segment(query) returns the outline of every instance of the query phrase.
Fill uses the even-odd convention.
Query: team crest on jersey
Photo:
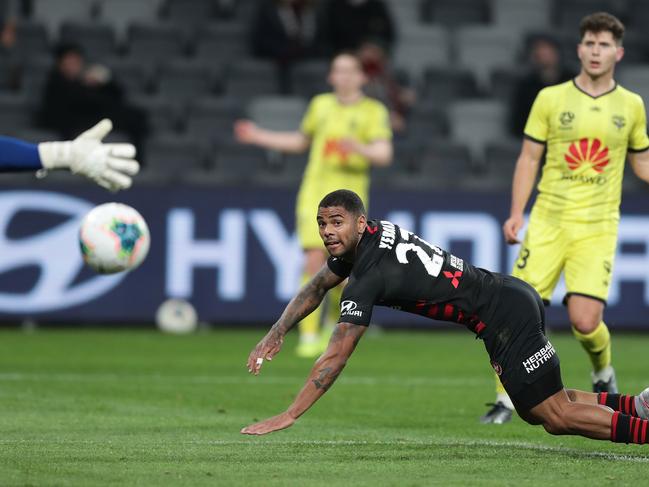
[[[495,361],[492,361],[491,364],[495,372],[500,377],[503,371],[503,370],[501,365]]]
[[[617,127],[618,130],[620,130],[626,125],[626,121],[624,117],[620,115],[613,115],[612,120],[613,124]]]
[[[562,126],[566,127],[570,125],[574,120],[575,116],[573,112],[567,111],[565,111],[560,114],[559,119],[560,122]]]
[[[609,154],[608,148],[604,146],[598,138],[593,139],[583,138],[577,142],[573,142],[569,147],[568,152],[563,156],[568,166],[573,171],[586,164],[591,166],[597,173],[601,173],[609,163],[608,153]]]

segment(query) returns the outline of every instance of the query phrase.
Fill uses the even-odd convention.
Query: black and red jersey
[[[370,220],[358,245],[353,263],[337,257],[330,257],[327,262],[330,270],[341,277],[350,277],[341,299],[341,313],[339,321],[362,325],[369,325],[374,305],[385,306],[426,316],[438,320],[450,321],[463,324],[479,334],[493,313],[502,283],[502,276],[474,266],[388,221]]]

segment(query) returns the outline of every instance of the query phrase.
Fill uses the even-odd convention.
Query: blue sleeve
[[[39,156],[37,145],[29,143],[16,139],[4,136],[0,136],[0,172],[35,171],[43,168]]]

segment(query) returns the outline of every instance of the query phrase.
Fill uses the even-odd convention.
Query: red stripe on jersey
[[[486,324],[480,321],[476,326],[475,328],[475,332],[476,334],[480,334],[486,327]]]
[[[633,423],[633,441],[634,443],[638,443],[639,437],[639,432],[641,424],[641,420],[638,418],[632,418]]]
[[[628,395],[626,395],[625,398],[625,408],[624,410],[625,414],[629,414],[630,412],[630,400],[632,396]]]
[[[614,412],[613,417],[612,415],[611,432],[611,440],[614,441],[616,440],[617,428],[618,418],[620,414],[619,412]]]
[[[645,420],[642,421],[642,426],[641,441],[639,441],[643,444],[646,443],[647,429],[648,429],[649,421]]]
[[[439,306],[440,305],[436,304],[431,306],[428,312],[428,315],[433,318],[438,318]]]
[[[630,396],[631,398],[631,403],[630,414],[637,417],[638,416],[637,411],[635,405],[635,396]]]

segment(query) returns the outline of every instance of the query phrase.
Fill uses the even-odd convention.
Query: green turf
[[[239,435],[240,427],[283,410],[301,386],[312,362],[293,357],[294,336],[288,338],[284,351],[255,378],[248,376],[244,366],[249,350],[261,336],[261,331],[220,331],[185,337],[164,336],[152,331],[51,331],[28,334],[9,330],[0,334],[0,486],[98,485],[355,486],[492,485],[646,485],[649,468],[649,445],[620,445],[570,437],[554,437],[517,419],[504,426],[482,426],[476,420],[492,396],[492,378],[482,343],[467,333],[397,332],[366,335],[336,385],[293,428],[261,438]],[[621,389],[635,393],[647,383],[649,336],[616,335],[614,354]],[[588,388],[588,363],[572,336],[557,335],[552,340],[561,357],[566,385]]]

